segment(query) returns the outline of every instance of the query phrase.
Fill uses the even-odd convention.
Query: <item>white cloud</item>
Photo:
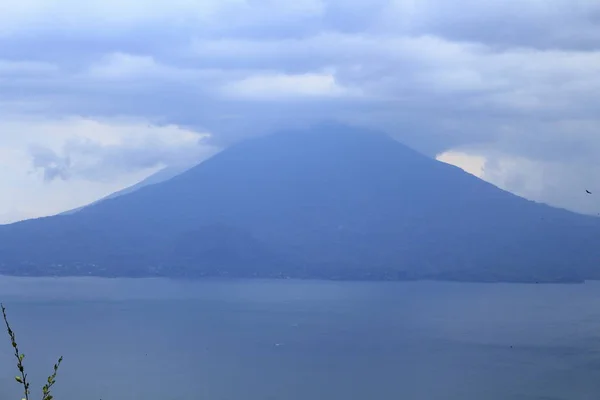
[[[56,178],[68,179],[72,177],[77,177],[90,180],[109,180],[120,174],[168,165],[182,164],[189,165],[214,153],[216,149],[205,143],[210,134],[197,132],[171,125],[154,125],[141,121],[99,121],[81,118],[72,118],[53,122],[54,126],[47,124],[44,128],[51,131],[59,126],[64,132],[49,139],[53,144],[45,146],[36,141],[30,149],[30,153],[33,159],[35,168],[43,170],[51,179]],[[57,137],[69,135],[60,142],[56,141]]]
[[[55,120],[35,119],[15,116],[0,122],[0,177],[0,187],[11,194],[0,198],[0,213],[5,223],[23,215],[28,217],[49,215],[90,203],[98,198],[135,183],[165,165],[191,165],[214,154],[217,149],[204,142],[210,134],[193,131],[172,125],[157,125],[143,121],[122,119],[102,120],[74,117]]]
[[[450,150],[441,154],[436,157],[438,161],[439,161],[456,166],[473,175],[479,178],[483,178],[486,162],[485,157],[464,153],[457,151]]]
[[[107,79],[117,79],[146,78],[162,74],[167,72],[165,68],[156,63],[153,57],[149,56],[137,56],[121,53],[114,53],[105,56],[101,61],[93,65],[89,68],[88,73],[90,78]]]
[[[600,187],[597,183],[596,177],[600,174],[600,166],[591,166],[585,163],[572,163],[565,165],[564,163],[539,160],[505,154],[494,151],[480,149],[475,151],[467,150],[452,150],[439,155],[438,160],[454,165],[497,186],[529,199],[550,204],[557,207],[568,208],[578,212],[596,215],[600,215],[600,202],[597,197],[588,195],[585,190],[600,193]]]
[[[190,86],[195,86],[211,80],[219,79],[223,75],[223,71],[207,68],[187,68],[164,64],[158,61],[152,56],[139,55],[117,52],[104,55],[98,60],[91,64],[83,74],[77,74],[77,78],[91,83],[98,82],[103,83],[114,82],[119,84],[136,82],[150,87],[153,83],[164,84],[176,84]]]
[[[190,48],[200,63],[219,64],[230,69],[277,68],[288,70],[288,75],[314,74],[315,69],[331,67],[336,71],[335,78],[338,85],[351,85],[376,98],[399,99],[410,97],[427,97],[427,102],[433,105],[437,97],[470,95],[476,97],[458,98],[472,109],[493,108],[516,112],[531,111],[546,111],[579,109],[600,87],[600,51],[550,50],[531,48],[515,48],[499,49],[476,43],[457,42],[434,36],[386,36],[349,33],[319,33],[308,37],[266,40],[262,39],[195,39]],[[274,72],[269,83],[285,80],[286,75]],[[262,84],[266,78],[249,75],[245,79]]]
[[[273,74],[253,75],[240,80],[227,83],[222,89],[222,93],[228,96],[250,99],[261,99],[272,100],[290,98],[319,97],[330,97],[351,96],[358,93],[357,92],[339,85],[333,73],[311,73],[291,75],[278,73]]]

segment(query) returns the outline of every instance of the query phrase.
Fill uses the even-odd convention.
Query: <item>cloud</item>
[[[222,89],[222,93],[228,96],[239,98],[263,100],[273,100],[291,98],[301,98],[310,97],[325,98],[332,97],[351,96],[357,93],[350,89],[341,86],[337,83],[334,75],[330,73],[311,73],[292,75],[276,73],[272,74],[256,75],[247,77],[240,80],[227,83]]]
[[[520,1],[516,0],[482,2],[475,0],[460,0],[451,3],[439,0],[424,2],[400,1],[395,2],[395,11],[409,11],[410,18],[402,18],[413,32],[427,31],[454,41],[482,42],[499,47],[532,47],[544,49],[566,48],[570,49],[597,48],[599,34],[597,25],[600,8],[597,2],[585,0],[576,1],[562,0],[541,1],[537,0]],[[390,12],[389,24],[397,22],[398,13]]]
[[[587,195],[586,190],[600,193],[600,187],[597,183],[596,177],[600,174],[600,166],[583,162],[579,163],[575,162],[566,164],[558,161],[544,161],[507,154],[493,150],[479,153],[464,151],[451,151],[440,154],[437,159],[444,162],[458,166],[464,170],[497,186],[534,201],[543,202],[557,207],[568,208],[575,211],[595,215],[600,215],[600,203],[596,196]]]
[[[0,36],[28,35],[33,32],[59,36],[74,32],[81,34],[104,38],[127,35],[141,31],[147,32],[158,29],[171,34],[174,30],[201,31],[222,34],[247,34],[259,30],[274,32],[284,30],[288,27],[298,28],[301,22],[316,20],[324,14],[325,2],[318,0],[298,0],[291,2],[272,0],[158,0],[149,5],[145,0],[131,0],[126,2],[113,0],[89,0],[84,4],[74,0],[5,0],[0,17]]]
[[[0,190],[11,195],[0,196],[0,223],[54,214],[90,203],[113,192],[134,184],[152,174],[165,165],[188,167],[202,161],[220,149],[207,142],[210,137],[208,132],[194,130],[137,119],[115,117],[110,119],[75,117],[53,118],[35,118],[21,114],[8,116],[0,120]]]
[[[73,0],[5,0],[0,7],[0,114],[19,115],[26,127],[34,117],[53,127],[67,123],[71,133],[76,120],[103,121],[121,133],[118,140],[106,144],[103,131],[94,128],[87,135],[82,128],[74,135],[47,140],[37,133],[23,132],[35,146],[26,155],[37,162],[39,174],[56,182],[106,179],[187,156],[204,147],[183,145],[185,132],[212,132],[202,143],[222,147],[250,136],[291,126],[304,126],[327,119],[383,130],[431,156],[455,154],[487,159],[484,177],[520,193],[582,210],[579,200],[560,194],[574,190],[573,182],[591,182],[600,164],[600,115],[600,3],[583,0],[492,0],[488,1],[340,0],[170,0],[142,1],[90,0],[84,4]],[[141,138],[124,133],[146,123],[154,127]],[[169,144],[170,137],[180,138],[179,144]],[[113,122],[119,118],[134,122]]]
[[[0,74],[5,77],[12,75],[44,75],[56,73],[58,70],[55,65],[49,63],[25,61],[4,61],[0,60]]]
[[[39,169],[43,170],[43,177],[45,181],[51,181],[55,179],[60,179],[67,180],[70,176],[69,170],[71,164],[69,156],[60,156],[54,151],[48,148],[36,145],[31,145],[29,150],[32,158],[32,162],[34,169]]]
[[[454,151],[449,151],[441,154],[436,157],[436,160],[459,167],[465,171],[479,178],[484,178],[485,170],[487,161],[485,157]]]
[[[61,121],[60,125],[65,129],[69,129],[72,133],[60,145],[56,144],[53,148],[37,144],[30,145],[29,150],[34,170],[41,170],[46,181],[57,179],[67,180],[73,178],[92,180],[111,180],[122,174],[168,166],[193,165],[215,153],[218,149],[205,142],[211,134],[195,132],[171,125],[159,126],[133,121],[119,121],[105,122],[79,118]]]
[[[138,56],[122,53],[113,53],[106,56],[96,64],[93,64],[87,71],[89,78],[103,80],[119,80],[136,78],[139,79],[146,79],[154,77],[159,77],[168,74],[169,70],[160,65],[150,56]]]

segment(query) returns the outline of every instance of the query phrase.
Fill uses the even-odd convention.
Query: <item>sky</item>
[[[589,0],[247,0],[1,0],[0,11],[0,223],[47,215],[79,206],[134,183],[165,166],[189,164],[200,161],[239,140],[285,128],[297,128],[328,120],[380,130],[428,155],[459,166],[481,178],[524,197],[581,212],[599,214],[600,198],[585,194],[586,189],[600,193],[600,1]]]

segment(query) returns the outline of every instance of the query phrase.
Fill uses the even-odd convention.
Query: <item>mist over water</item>
[[[181,281],[152,279],[24,278],[1,277],[0,300],[5,303],[31,375],[34,398],[58,355],[66,357],[57,381],[55,397],[62,400],[101,399],[217,399],[222,400],[245,399],[447,399],[451,400],[508,399],[593,399],[600,394],[600,284],[570,285],[466,284],[452,283],[376,283],[305,281]],[[19,399],[19,388],[12,378],[15,371],[7,336],[0,341],[0,399]]]

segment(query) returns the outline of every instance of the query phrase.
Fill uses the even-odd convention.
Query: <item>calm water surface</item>
[[[11,278],[0,278],[0,299],[6,303],[35,386],[34,395],[58,355],[66,357],[55,391],[57,400],[116,400],[129,399],[162,400],[381,399],[449,400],[564,399],[600,399],[600,283],[573,285],[460,284],[450,283],[364,283],[297,281],[215,281],[187,282],[166,280]],[[0,341],[0,399],[20,399],[8,340]]]

